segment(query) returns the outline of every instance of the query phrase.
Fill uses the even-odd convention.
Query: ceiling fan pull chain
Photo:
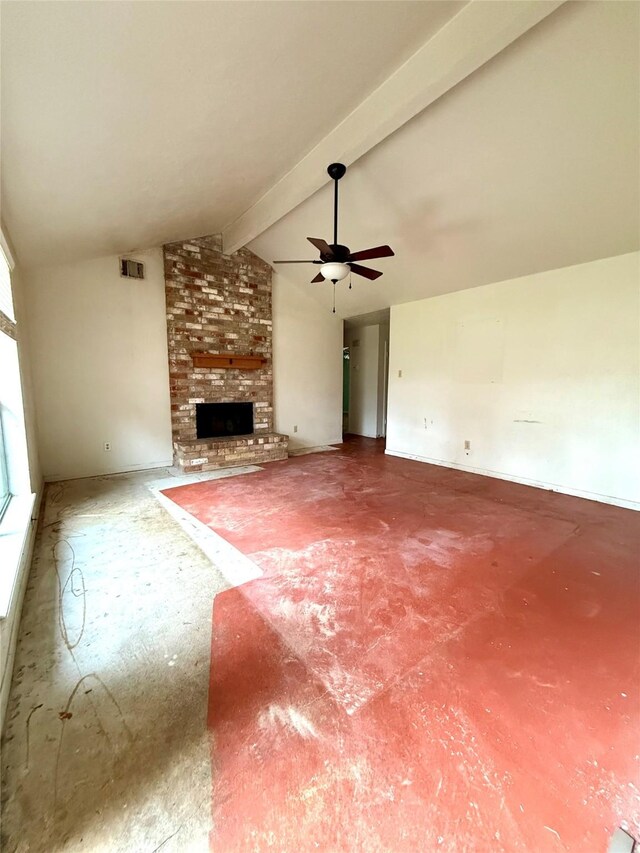
[[[349,287],[350,291],[352,288],[352,284],[351,271],[350,269],[349,278]]]
[[[333,309],[332,313],[336,314],[335,305],[335,297],[336,287],[336,283],[334,280],[333,285]]]

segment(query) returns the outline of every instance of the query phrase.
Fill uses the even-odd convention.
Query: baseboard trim
[[[66,481],[124,474],[148,470],[154,470],[162,468],[169,468],[173,466],[173,458],[167,460],[158,462],[129,465],[121,469],[110,471],[79,473],[60,475],[44,475],[44,483],[53,483]]]
[[[384,454],[397,457],[453,469],[516,483],[594,501],[616,506],[631,510],[640,511],[640,502],[624,499],[583,490],[575,489],[551,483],[529,479],[487,469],[479,468],[458,463],[439,460],[394,450],[386,449]]]

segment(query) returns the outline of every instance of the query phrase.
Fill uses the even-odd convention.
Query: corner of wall
[[[335,444],[342,441],[342,368],[343,322],[283,274],[276,272],[273,281],[273,329],[274,401],[276,429],[289,435],[291,449],[297,449]]]

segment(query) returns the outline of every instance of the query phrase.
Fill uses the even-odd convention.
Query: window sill
[[[12,497],[0,521],[0,620],[6,618],[9,613],[15,592],[19,584],[20,576],[20,570],[28,541],[36,495],[31,493]]]

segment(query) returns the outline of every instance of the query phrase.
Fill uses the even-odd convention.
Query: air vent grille
[[[135,260],[125,259],[120,259],[120,276],[138,279],[144,279],[144,264]]]

